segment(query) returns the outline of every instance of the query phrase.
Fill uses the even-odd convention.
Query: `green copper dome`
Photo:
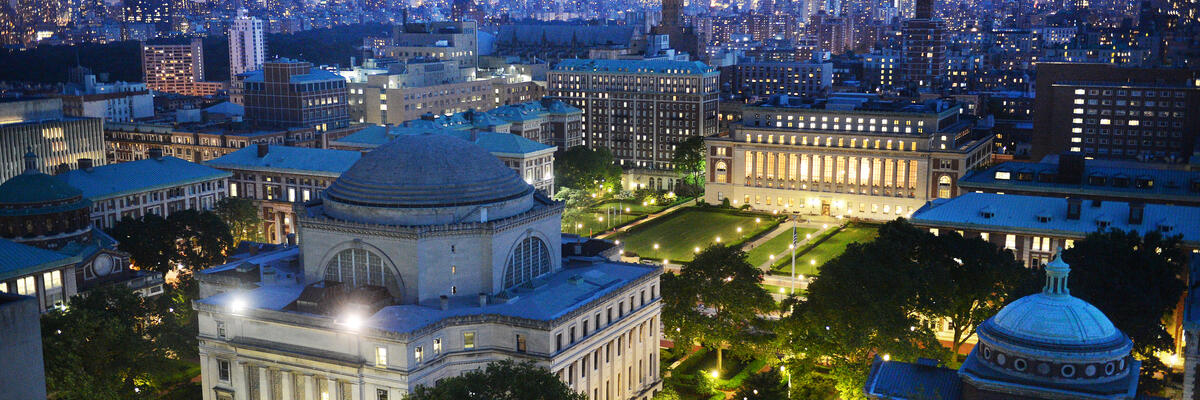
[[[10,205],[19,204],[36,204],[63,201],[82,197],[82,191],[71,186],[59,179],[41,172],[37,169],[37,156],[30,152],[25,155],[25,171],[21,174],[14,177],[0,184],[0,204]]]

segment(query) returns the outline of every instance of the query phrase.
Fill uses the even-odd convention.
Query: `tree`
[[[808,287],[807,298],[786,300],[784,307],[793,311],[780,321],[781,341],[798,364],[821,364],[828,367],[830,376],[843,399],[862,399],[861,388],[873,355],[883,353],[902,358],[945,355],[932,331],[921,323],[918,290],[921,280],[918,259],[918,245],[929,234],[902,221],[894,221],[881,226],[877,240],[867,243],[853,243],[840,255],[825,263],[818,275]]]
[[[923,315],[931,318],[948,320],[952,331],[951,360],[956,358],[962,345],[974,335],[977,327],[1013,300],[1031,293],[1041,275],[1033,270],[1026,268],[1014,258],[1012,252],[1000,248],[979,238],[966,238],[955,232],[945,232],[938,236],[927,234],[920,244],[918,266],[923,272],[919,274],[918,295],[922,303],[919,307]]]
[[[175,281],[167,284],[164,293],[152,299],[155,315],[159,316],[157,325],[153,327],[150,332],[159,346],[175,358],[190,359],[198,357],[198,341],[196,336],[198,331],[198,316],[192,305],[192,301],[198,299],[198,284],[194,278],[194,274],[187,271],[178,275]]]
[[[229,226],[224,223],[217,214],[210,212],[201,212],[194,210],[182,210],[172,214],[167,218],[176,239],[177,251],[177,261],[188,268],[195,270],[204,269],[222,263],[225,258],[225,252],[234,245]]]
[[[621,168],[614,163],[613,154],[605,148],[593,149],[583,146],[576,146],[569,149],[560,157],[556,157],[555,164],[555,169],[557,173],[556,182],[561,186],[568,187],[590,193],[600,193],[609,190],[619,190],[621,181]]]
[[[697,340],[703,345],[715,349],[718,355],[718,369],[723,369],[722,349],[731,343],[753,342],[760,337],[755,326],[764,323],[758,316],[774,309],[776,303],[761,285],[763,272],[747,262],[745,253],[738,248],[715,244],[702,251],[690,262],[684,264],[678,276],[666,275],[662,276],[663,300],[663,319],[668,335],[679,343],[690,343]]]
[[[743,385],[734,393],[733,399],[754,400],[764,400],[785,399],[789,398],[787,386],[777,368],[772,368],[765,372],[752,374],[743,381]]]
[[[684,183],[689,186],[698,189],[702,189],[704,185],[704,179],[706,170],[705,157],[705,147],[704,137],[700,136],[692,136],[676,146],[672,159],[672,163]]]
[[[173,232],[167,220],[155,214],[147,214],[138,219],[128,218],[120,220],[109,233],[118,241],[118,249],[130,255],[134,265],[141,269],[161,273],[165,273],[171,270],[177,258]]]
[[[1187,253],[1180,245],[1180,237],[1165,237],[1156,231],[1149,231],[1144,237],[1133,231],[1126,232],[1114,229],[1107,232],[1091,234],[1063,253],[1063,260],[1071,266],[1069,285],[1071,294],[1094,305],[1108,317],[1116,327],[1129,336],[1134,345],[1133,355],[1143,361],[1139,389],[1154,391],[1163,384],[1155,375],[1168,371],[1155,352],[1172,350],[1174,341],[1163,322],[1176,308],[1186,287],[1182,277],[1185,272]]]
[[[530,362],[514,363],[511,359],[490,363],[482,370],[474,370],[455,377],[442,379],[435,387],[418,386],[404,399],[409,400],[586,400],[587,396],[574,392],[556,376],[545,369],[537,366]]]
[[[265,236],[262,230],[262,222],[259,210],[252,200],[235,197],[226,197],[218,202],[214,211],[229,227],[234,244],[244,241],[265,241]]]
[[[52,397],[59,399],[117,399],[150,398],[150,378],[164,360],[150,336],[156,320],[154,310],[149,301],[122,285],[111,285],[90,290],[87,294],[73,297],[65,311],[52,311],[44,315],[41,320],[47,387]]]

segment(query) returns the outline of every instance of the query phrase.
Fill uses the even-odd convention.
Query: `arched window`
[[[715,170],[716,174],[715,178],[715,182],[718,182],[722,183],[726,182],[727,164],[723,161],[719,161],[716,163]]]
[[[937,198],[951,198],[951,179],[948,175],[943,175],[938,179]]]
[[[392,269],[384,265],[382,258],[378,254],[362,249],[347,249],[339,252],[328,262],[325,272],[325,280],[339,282],[356,288],[366,286],[377,286],[387,288],[393,297],[399,297],[403,294],[400,285]]]
[[[528,282],[536,278],[551,272],[551,256],[547,246],[539,237],[528,237],[521,241],[510,254],[507,261],[504,276],[503,288],[508,289]]]

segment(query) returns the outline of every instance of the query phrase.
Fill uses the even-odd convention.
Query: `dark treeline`
[[[142,81],[139,45],[135,40],[105,44],[84,44],[69,46],[42,46],[28,50],[0,50],[0,81],[62,82],[67,80],[67,69],[78,64],[92,69],[96,73],[108,73],[108,81]],[[363,24],[324,29],[318,29],[290,34],[266,34],[268,58],[279,56],[309,61],[316,65],[348,65],[350,57],[362,57],[360,48],[364,37],[390,34],[390,27],[380,24]],[[205,80],[224,81],[229,79],[228,69],[229,61],[227,38],[223,36],[213,36],[204,39]]]

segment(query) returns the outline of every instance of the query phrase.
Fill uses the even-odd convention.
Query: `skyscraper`
[[[222,87],[218,82],[203,82],[204,78],[202,39],[194,37],[189,43],[173,44],[143,44],[142,49],[142,65],[144,77],[144,81],[149,89],[156,91],[198,96],[211,95]]]
[[[230,75],[232,77],[245,72],[261,69],[265,58],[265,44],[263,36],[263,21],[247,15],[247,9],[239,9],[238,17],[234,20],[229,33]]]
[[[905,20],[902,25],[903,45],[901,76],[905,81],[915,84],[919,87],[930,88],[940,88],[946,75],[946,58],[945,31],[944,22],[933,17],[933,9],[932,0],[917,0],[915,10],[915,18]]]

